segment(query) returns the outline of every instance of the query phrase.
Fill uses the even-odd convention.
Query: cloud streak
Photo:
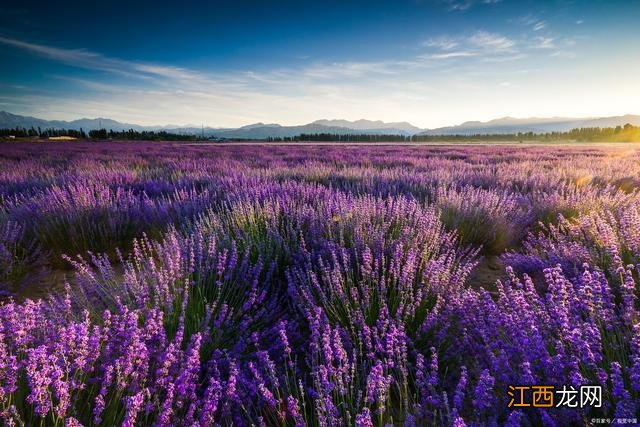
[[[441,60],[460,58],[474,58],[478,61],[484,61],[507,60],[521,57],[519,46],[517,41],[503,35],[482,30],[480,30],[465,36],[453,36],[447,35],[429,39],[422,44],[431,51],[420,56],[422,59]]]
[[[424,46],[430,48],[437,48],[443,50],[451,50],[459,46],[460,41],[452,37],[448,36],[439,36],[441,37],[433,38],[429,39],[423,43]]]
[[[164,78],[186,80],[200,80],[203,76],[193,71],[177,67],[151,64],[107,57],[84,49],[67,49],[32,43],[12,38],[0,37],[0,43],[57,61],[70,65],[83,68],[103,71],[141,78]]]
[[[543,21],[539,21],[533,25],[533,31],[537,31],[535,32],[542,30],[546,28],[546,23]]]
[[[496,4],[501,2],[501,0],[443,0],[447,7],[449,11],[465,11],[469,9],[478,4],[485,5],[489,5]]]
[[[556,40],[552,37],[544,37],[540,36],[542,37],[536,37],[532,46],[537,49],[553,49],[557,47],[555,41]]]
[[[470,44],[486,51],[505,52],[511,52],[515,51],[516,42],[504,36],[484,31],[478,31],[467,39]]]

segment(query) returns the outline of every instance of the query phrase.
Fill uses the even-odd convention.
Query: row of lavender
[[[0,306],[0,411],[5,423],[92,424],[385,425],[581,422],[599,416],[634,417],[640,409],[640,335],[636,285],[640,252],[640,202],[635,189],[640,170],[637,153],[622,148],[530,147],[199,147],[116,143],[97,147],[88,144],[3,146],[0,161],[0,277],[6,292],[16,292],[68,265],[76,272],[67,289],[43,300],[7,301]],[[602,385],[603,408],[519,410],[507,408],[509,384]],[[474,271],[482,256],[497,256],[510,266],[492,293],[474,286]]]

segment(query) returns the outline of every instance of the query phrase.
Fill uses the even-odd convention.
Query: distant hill
[[[422,129],[405,122],[396,122],[388,123],[380,121],[361,120],[353,121],[338,119],[333,120],[321,119],[308,124],[293,126],[284,126],[277,124],[256,123],[236,128],[218,128],[191,126],[144,126],[116,121],[108,118],[80,119],[71,121],[47,120],[0,111],[0,128],[30,127],[45,129],[82,129],[86,131],[103,128],[109,130],[120,131],[132,129],[136,131],[165,131],[176,134],[197,135],[202,133],[209,137],[252,139],[278,138],[291,137],[302,134],[316,134],[323,133],[345,135],[362,134],[381,135],[385,134],[404,135],[463,135],[486,134],[508,134],[522,132],[544,133],[556,131],[561,132],[583,127],[608,127],[623,126],[626,122],[640,127],[640,115],[635,115],[589,118],[567,118],[563,117],[543,118],[522,118],[505,117],[485,122],[469,121],[459,125],[432,129]]]
[[[392,127],[368,127],[360,126],[356,128],[347,126],[341,126],[337,124],[331,124],[335,121],[324,121],[328,124],[320,123],[323,121],[318,121],[309,124],[296,126],[285,126],[269,124],[270,125],[256,124],[242,127],[237,129],[221,130],[211,131],[214,136],[228,138],[251,138],[262,139],[270,137],[281,138],[294,136],[304,134],[318,134],[322,133],[343,135],[358,134],[400,134],[411,135],[417,133]],[[346,121],[338,121],[335,122],[342,124]],[[345,125],[352,122],[346,122]],[[388,125],[381,122],[382,125]]]
[[[359,120],[355,121],[339,120],[326,120],[324,119],[315,121],[310,124],[315,124],[332,127],[339,127],[357,130],[370,130],[372,129],[380,131],[385,131],[385,133],[414,134],[421,132],[423,130],[414,126],[407,122],[396,122],[386,123],[381,121]]]
[[[105,118],[98,118],[92,119],[84,118],[71,121],[53,120],[45,120],[33,117],[12,114],[4,111],[0,111],[0,128],[13,128],[17,127],[30,128],[36,128],[73,129],[78,130],[82,127],[85,131],[103,128],[118,131],[132,129],[139,131],[160,129],[160,126],[155,127],[151,126],[142,126],[134,124],[123,123],[113,120]]]
[[[104,118],[88,119],[84,118],[72,121],[46,120],[4,112],[0,112],[0,128],[12,128],[19,127],[30,128],[79,129],[81,128],[86,131],[103,128],[110,130],[119,131],[132,129],[138,131],[157,131],[162,130],[173,133],[182,134],[199,134],[203,133],[207,136],[226,138],[264,139],[270,137],[291,137],[302,134],[330,133],[335,134],[404,134],[409,135],[418,133],[421,129],[407,123],[387,123],[380,121],[374,121],[362,120],[351,122],[344,120],[321,120],[304,125],[292,126],[284,126],[277,124],[256,123],[236,128],[218,128],[190,126],[183,127],[175,126],[142,126],[134,124],[124,123]]]
[[[436,128],[420,132],[421,135],[462,135],[485,134],[506,134],[524,132],[544,133],[557,131],[562,132],[577,128],[588,127],[609,127],[622,126],[628,123],[636,126],[640,125],[640,115],[626,115],[620,116],[596,118],[563,118],[559,117],[549,118],[530,118],[522,119],[506,117],[485,122],[471,121],[455,126]]]
[[[278,138],[291,137],[302,134],[328,133],[337,134],[349,134],[356,133],[356,130],[339,127],[333,127],[309,124],[308,125],[294,126],[266,125],[262,126],[256,125],[251,125],[247,127],[222,131],[216,131],[212,133],[216,136],[224,138],[263,139],[270,137]]]

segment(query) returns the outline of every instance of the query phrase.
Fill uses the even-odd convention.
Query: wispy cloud
[[[537,16],[529,14],[529,15],[522,16],[515,21],[519,22],[526,27],[529,27],[532,31],[537,32],[547,29],[548,24],[545,20],[541,19]]]
[[[574,52],[562,49],[560,49],[551,53],[550,56],[556,58],[572,59],[576,57],[576,55]]]
[[[141,78],[159,77],[164,78],[188,80],[195,80],[202,79],[203,76],[193,71],[177,67],[151,64],[106,57],[100,54],[83,49],[67,49],[32,43],[16,39],[4,37],[0,37],[0,43],[9,46],[23,50],[54,60],[70,65],[78,67],[115,73]]]
[[[538,49],[553,49],[557,47],[555,40],[553,37],[536,37],[533,41],[532,47]]]
[[[533,25],[533,31],[537,31],[536,32],[544,29],[545,27],[546,29],[546,22],[544,21],[539,21]]]
[[[484,31],[478,31],[468,38],[469,43],[479,48],[486,50],[493,50],[497,52],[511,52],[515,50],[515,41],[507,37],[497,34]]]
[[[517,58],[522,56],[518,48],[518,44],[515,40],[503,35],[482,30],[470,34],[457,36],[445,35],[427,40],[423,44],[429,51],[419,57],[426,60],[444,60],[460,58],[474,58],[478,61],[488,62],[503,61]]]
[[[433,59],[435,60],[440,59],[461,58],[465,58],[477,56],[478,54],[477,52],[467,51],[452,51],[450,52],[446,52],[426,54],[420,56],[420,58],[427,59]]]
[[[423,44],[426,47],[437,48],[443,50],[451,50],[460,45],[460,41],[452,37],[448,36],[439,36],[441,37],[431,38],[425,41]]]
[[[442,0],[447,6],[449,11],[465,11],[477,4],[481,4],[488,5],[495,4],[500,2],[503,0]]]

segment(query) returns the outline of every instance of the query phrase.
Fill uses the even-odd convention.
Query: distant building
[[[59,141],[77,140],[77,138],[69,136],[51,136],[47,138],[50,140]]]

